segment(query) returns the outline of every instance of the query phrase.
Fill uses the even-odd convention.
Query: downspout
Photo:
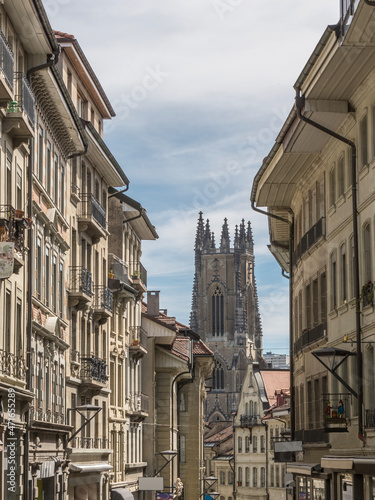
[[[301,89],[297,85],[296,90],[296,104],[297,114],[300,119],[306,123],[350,146],[351,150],[352,184],[352,207],[353,229],[354,261],[354,287],[356,303],[356,313],[355,317],[356,331],[357,363],[358,395],[358,437],[365,445],[365,439],[363,435],[363,379],[362,381],[363,367],[361,341],[361,322],[360,299],[359,272],[359,249],[358,226],[357,195],[357,180],[356,176],[357,160],[357,152],[355,143],[343,136],[304,116],[302,113],[305,101],[304,97],[300,95]]]
[[[266,441],[266,485],[266,499],[269,500],[269,481],[268,454],[269,454],[268,447],[269,449],[268,442],[268,424],[266,421],[264,425],[265,425]]]
[[[177,381],[177,379],[181,377],[183,375],[188,374],[192,375],[191,373],[191,369],[187,370],[189,371],[182,372],[178,374],[173,378],[171,386],[171,449],[173,449],[174,439],[174,399],[173,397],[174,385]],[[171,466],[171,474],[172,482],[171,487],[172,491],[174,490],[173,489],[174,467],[174,458],[172,459]],[[178,448],[178,444],[177,442],[177,446]]]
[[[291,440],[294,441],[295,421],[295,400],[294,377],[294,365],[293,322],[293,258],[294,236],[294,217],[291,221],[282,217],[255,207],[255,201],[251,199],[251,206],[254,211],[288,224],[290,228],[289,237],[289,261],[290,265],[289,274],[289,338],[290,364],[290,382],[291,414]],[[286,277],[283,273],[284,278]]]

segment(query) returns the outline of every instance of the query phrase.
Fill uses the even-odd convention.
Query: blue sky
[[[313,2],[264,0],[257,2],[246,0],[161,0],[157,2],[150,0],[129,1],[125,0],[43,0],[53,28],[75,35],[103,86],[118,116],[105,126],[105,140],[130,180],[129,195],[142,203],[159,234],[159,240],[143,244],[143,262],[148,271],[148,290],[161,290],[161,306],[181,322],[189,323],[194,257],[193,251],[196,223],[200,209],[209,218],[218,243],[224,217],[228,218],[231,236],[242,219],[251,220],[255,243],[256,275],[263,327],[263,347],[279,353],[288,350],[288,284],[268,250],[268,226],[266,218],[251,211],[249,199],[253,177],[271,148],[276,136],[293,104],[293,85],[327,25],[339,20],[339,0],[317,0]]]

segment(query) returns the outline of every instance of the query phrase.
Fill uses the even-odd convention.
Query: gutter
[[[305,98],[300,95],[301,91],[301,87],[295,86],[296,92],[296,108],[298,116],[304,122],[313,127],[350,146],[352,162],[351,164],[352,170],[352,209],[353,229],[354,261],[353,269],[354,279],[354,288],[356,303],[356,312],[355,316],[356,332],[357,362],[358,403],[358,437],[365,445],[365,439],[363,433],[363,369],[363,365],[361,341],[361,322],[360,299],[359,270],[359,248],[358,225],[357,190],[357,176],[356,172],[357,166],[357,150],[354,142],[314,121],[304,116],[302,112],[305,102]]]

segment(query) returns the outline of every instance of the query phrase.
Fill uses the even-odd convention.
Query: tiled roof
[[[202,355],[213,356],[213,353],[202,340],[198,341],[193,342],[193,351],[194,355]]]
[[[275,392],[283,389],[284,391],[289,390],[290,384],[290,374],[289,370],[261,370],[260,372],[262,377],[266,393],[270,406],[274,404],[277,398],[276,397]]]
[[[217,443],[225,440],[229,437],[233,435],[233,427],[231,423],[226,427],[224,429],[222,428],[212,434],[211,433],[213,429],[214,432],[215,426],[212,430],[207,432],[205,436],[204,441],[206,443]]]

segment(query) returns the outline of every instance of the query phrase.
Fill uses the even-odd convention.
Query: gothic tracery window
[[[212,334],[215,336],[223,336],[224,332],[224,296],[223,291],[218,285],[214,291],[212,295]]]
[[[216,389],[224,389],[224,369],[222,364],[220,361],[216,360],[216,364],[215,368],[213,372],[213,388]]]

